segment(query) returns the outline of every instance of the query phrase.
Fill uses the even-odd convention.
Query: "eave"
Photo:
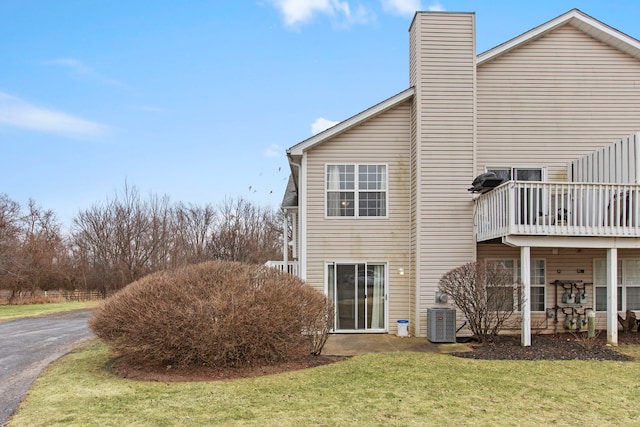
[[[640,41],[601,22],[577,9],[573,9],[568,12],[553,19],[483,53],[477,56],[477,65],[479,66],[494,59],[523,45],[544,36],[548,33],[561,26],[569,24],[598,40],[628,54],[633,57],[640,59]]]
[[[341,122],[330,128],[299,143],[287,150],[287,155],[291,158],[299,157],[306,151],[330,139],[335,137],[364,122],[410,99],[414,94],[414,88],[411,87],[379,103],[372,107]]]

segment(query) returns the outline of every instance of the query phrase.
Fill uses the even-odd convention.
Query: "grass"
[[[562,361],[487,361],[457,358],[446,354],[408,353],[369,354],[355,357],[340,363],[276,375],[225,382],[174,383],[138,382],[122,379],[110,373],[108,348],[99,341],[92,341],[49,367],[37,381],[9,426],[193,426],[216,425],[259,426],[317,426],[370,425],[375,426],[464,425],[519,426],[548,424],[569,425],[639,425],[640,407],[637,402],[640,395],[640,362]],[[639,345],[625,350],[639,354]]]
[[[616,348],[616,351],[634,358],[640,361],[640,345],[623,345]]]
[[[26,317],[30,317],[74,310],[90,308],[94,308],[102,301],[89,301],[85,302],[68,302],[41,304],[13,305],[0,305],[0,321],[4,321],[9,320]]]

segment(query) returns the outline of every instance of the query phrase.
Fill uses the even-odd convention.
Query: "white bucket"
[[[407,320],[398,320],[397,323],[397,335],[400,336],[408,336],[408,327],[409,321]]]

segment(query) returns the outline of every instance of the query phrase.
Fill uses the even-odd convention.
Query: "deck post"
[[[531,261],[530,254],[530,246],[523,246],[521,249],[521,282],[523,295],[521,303],[522,307],[521,313],[522,319],[521,346],[531,346],[531,314],[530,283],[531,279],[530,270]]]
[[[617,248],[608,248],[607,251],[606,263],[607,275],[607,343],[613,346],[617,346],[618,342],[617,297],[618,297],[617,288]]]
[[[510,182],[509,184],[508,201],[507,199],[508,205],[508,218],[507,223],[508,229],[508,233],[512,233],[515,232],[516,220],[515,221],[516,213],[516,195],[517,191],[518,191],[514,182]]]

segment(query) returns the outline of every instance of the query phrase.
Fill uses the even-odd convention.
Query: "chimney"
[[[415,288],[416,300],[433,302],[439,279],[449,270],[475,260],[475,246],[472,199],[467,190],[474,177],[476,92],[475,13],[417,12],[410,28],[410,85],[415,89],[411,114],[412,131],[411,136],[412,198],[415,208],[412,215],[415,237],[412,245],[416,268],[415,275],[416,279]],[[416,335],[421,335],[420,327],[427,318],[427,305],[422,303],[417,314]]]

